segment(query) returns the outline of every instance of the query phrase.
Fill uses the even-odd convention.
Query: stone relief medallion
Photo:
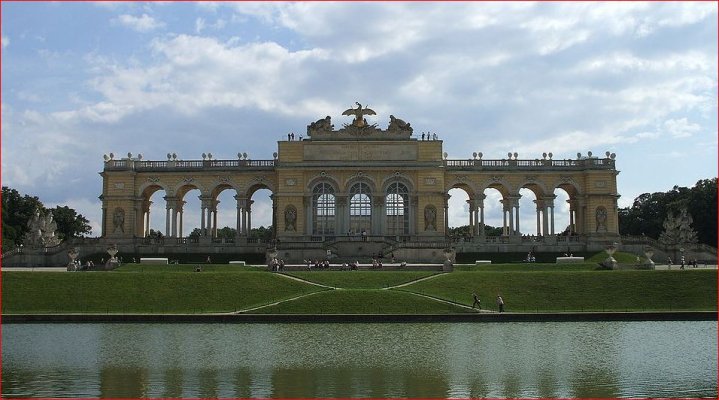
[[[288,186],[293,186],[297,185],[297,179],[293,178],[289,178],[285,180],[285,184]]]
[[[425,185],[436,185],[437,181],[437,179],[435,178],[425,178],[424,181]]]

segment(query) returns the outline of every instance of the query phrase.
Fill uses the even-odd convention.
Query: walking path
[[[288,302],[315,295],[323,292],[314,292],[310,293],[304,294],[295,297],[263,305],[245,309],[230,313],[228,314],[241,314],[250,312],[265,308],[279,305]],[[459,303],[423,294],[407,291],[403,291],[403,292],[445,304],[479,312],[488,312],[492,313],[495,311],[483,310],[478,310],[464,304]],[[352,290],[345,288],[330,286],[314,282],[283,273],[279,273],[278,276],[304,283],[332,290]],[[374,290],[387,290],[400,288],[419,282],[438,277],[443,274],[436,274],[421,278],[393,286],[377,289]]]

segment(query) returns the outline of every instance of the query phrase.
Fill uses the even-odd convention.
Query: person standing
[[[480,300],[477,295],[478,294],[474,293],[472,294],[474,302],[473,303],[472,308],[476,308],[475,307],[476,304],[477,308],[481,310],[481,304]]]
[[[501,296],[499,295],[498,295],[496,300],[498,307],[499,312],[502,313],[504,312],[504,302]]]

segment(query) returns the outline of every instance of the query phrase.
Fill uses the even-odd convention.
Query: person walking
[[[496,301],[497,303],[499,312],[502,313],[504,312],[504,302],[501,296],[499,295],[497,295]]]
[[[481,310],[481,303],[476,293],[473,293],[472,295],[474,301],[472,305],[472,309],[473,307],[474,309],[476,304],[477,308]]]

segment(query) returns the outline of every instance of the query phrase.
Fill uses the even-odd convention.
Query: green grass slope
[[[500,293],[505,301],[506,311],[525,312],[546,311],[577,311],[712,310],[717,310],[717,270],[689,270],[685,271],[561,271],[545,272],[456,272],[405,286],[403,290],[421,293],[470,305],[472,301],[472,293],[476,292],[482,301],[484,308],[496,309],[495,297]]]
[[[286,274],[305,280],[333,287],[353,289],[380,289],[413,281],[436,274],[436,272],[424,271],[313,271],[311,272],[289,272]]]
[[[240,272],[236,273],[114,273],[2,272],[2,313],[188,313],[229,312],[297,296],[301,294],[324,290],[316,286],[295,281],[269,273]]]
[[[363,290],[359,289],[349,290],[341,290],[337,289],[314,294],[291,301],[253,311],[253,313],[292,314],[441,314],[474,312],[451,304],[444,303],[405,292],[390,290]]]

